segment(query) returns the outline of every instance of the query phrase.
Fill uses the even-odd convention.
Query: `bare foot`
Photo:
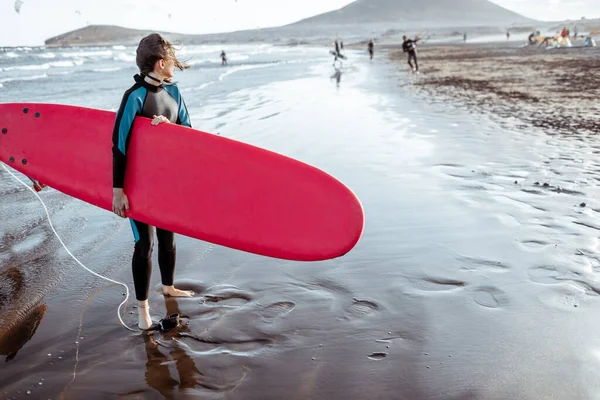
[[[143,301],[138,301],[138,327],[142,330],[146,330],[152,326],[152,322],[149,311],[148,301],[147,300]]]
[[[163,290],[162,288],[163,295],[167,296],[178,297],[191,297],[195,294],[193,291],[189,291],[181,290],[174,288],[174,286],[167,286],[163,285]]]

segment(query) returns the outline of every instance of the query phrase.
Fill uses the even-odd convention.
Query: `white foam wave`
[[[38,57],[48,59],[54,58],[57,56],[53,53],[50,52],[46,53],[42,53],[37,55]]]
[[[49,63],[50,67],[59,68],[72,67],[76,65],[75,62],[71,61],[59,61],[57,62],[51,62]]]
[[[133,55],[121,53],[120,53],[113,57],[113,60],[118,61],[130,62],[134,62],[135,60],[135,56]]]
[[[124,69],[121,67],[109,67],[105,68],[98,68],[92,69],[92,72],[113,72],[118,71]]]
[[[112,47],[113,49],[118,50],[126,50],[126,47],[122,45],[116,45]]]
[[[189,61],[188,64],[191,65],[208,64],[214,63],[212,61],[208,60],[192,60],[194,61]],[[219,62],[220,64],[220,61]]]
[[[235,61],[242,61],[250,59],[248,55],[234,55],[230,57],[228,57],[228,60]]]
[[[20,55],[14,52],[9,52],[5,54],[7,56],[5,57],[12,58],[18,58],[19,56]]]
[[[97,57],[109,57],[113,55],[113,52],[109,50],[105,50],[107,51],[90,51],[72,52],[62,53],[61,55],[66,58],[71,58],[69,57],[75,58],[90,57],[88,58]]]
[[[201,46],[199,47],[184,47],[180,53],[182,56],[186,56],[194,54],[209,54],[213,53],[214,54],[218,57],[221,51],[218,47],[213,47],[215,46],[207,47]]]
[[[0,70],[5,71],[21,70],[25,71],[34,70],[43,70],[48,69],[50,68],[50,64],[47,63],[45,64],[23,65],[19,66],[8,67],[1,69]]]
[[[193,92],[202,90],[209,86],[213,85],[216,82],[214,81],[210,81],[212,82],[207,82],[197,87],[187,88],[182,88],[181,91],[184,92]]]
[[[271,67],[276,66],[280,64],[279,62],[275,62],[273,63],[262,64],[254,65],[245,65],[237,67],[232,68],[226,72],[225,72],[219,76],[219,81],[221,81],[226,77],[238,72],[248,70],[263,68]]]
[[[14,82],[21,81],[27,81],[43,79],[48,78],[48,74],[44,74],[40,75],[35,75],[26,77],[10,78],[0,79],[0,83]]]

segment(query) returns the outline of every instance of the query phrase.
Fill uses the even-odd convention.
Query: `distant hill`
[[[531,22],[532,20],[497,5],[487,0],[358,0],[340,9],[305,19],[293,24],[297,26],[316,25],[376,24],[385,23],[393,23],[399,25],[458,26],[478,26],[492,24],[510,24]]]
[[[495,32],[517,24],[530,26],[536,22],[499,6],[487,0],[358,0],[338,10],[311,17],[282,27],[203,35],[187,35],[171,33],[166,34],[169,39],[181,41],[189,44],[247,42],[291,43],[308,41],[313,43],[325,41],[330,41],[332,37],[343,37],[348,42],[352,40],[362,40],[367,37],[376,37],[390,30],[423,29],[433,30],[454,27],[458,29],[475,26]],[[113,26],[94,25],[51,38],[46,41],[46,46],[59,46],[116,44],[133,45],[151,31],[129,29]]]
[[[129,29],[117,26],[103,25],[90,25],[90,26],[72,31],[50,38],[45,41],[45,46],[68,46],[81,45],[104,44],[136,44],[142,38],[152,32],[149,31]]]

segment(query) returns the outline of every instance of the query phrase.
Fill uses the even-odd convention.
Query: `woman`
[[[189,116],[184,102],[176,84],[171,83],[175,67],[183,70],[189,67],[182,64],[176,57],[173,45],[154,32],[141,40],[137,49],[136,63],[141,73],[134,76],[135,83],[124,95],[116,117],[113,134],[113,212],[124,218],[129,210],[129,203],[124,186],[127,152],[133,123],[136,116],[152,118],[151,124],[174,123],[191,127]],[[132,265],[134,285],[138,303],[138,327],[143,330],[149,328],[152,324],[148,304],[148,298],[152,264],[151,258],[154,238],[154,227],[141,222],[130,219],[135,241]],[[174,233],[156,227],[158,242],[158,258],[164,295],[184,297],[191,297],[194,293],[190,291],[184,291],[174,288],[173,284],[176,255]]]

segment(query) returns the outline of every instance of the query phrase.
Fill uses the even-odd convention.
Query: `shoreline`
[[[434,101],[451,101],[462,107],[500,119],[515,118],[521,122],[519,128],[538,127],[553,133],[596,133],[600,131],[600,121],[597,116],[598,110],[597,102],[600,97],[600,47],[555,49],[549,50],[536,47],[516,47],[516,43],[492,43],[488,44],[466,44],[422,45],[418,50],[418,58],[421,75],[411,76],[406,84],[412,92],[427,96]],[[402,69],[406,63],[406,56],[397,45],[384,46],[389,56]]]

